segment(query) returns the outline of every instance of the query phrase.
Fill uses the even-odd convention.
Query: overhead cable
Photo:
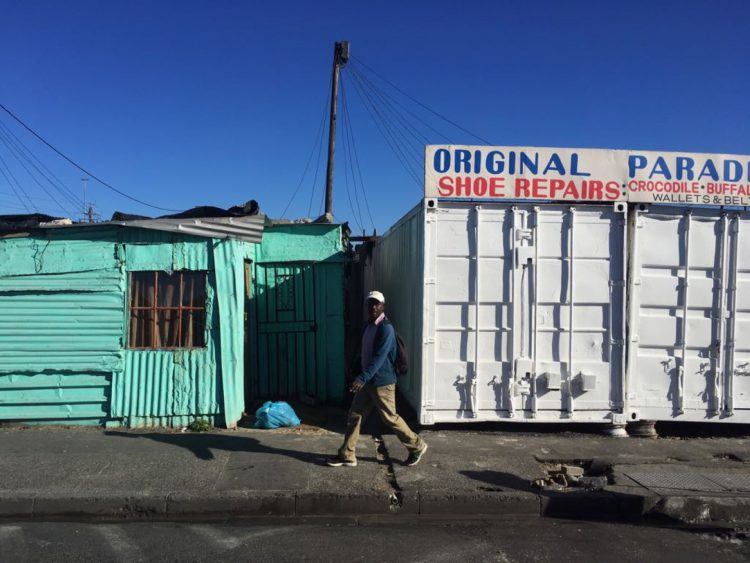
[[[28,194],[17,180],[1,155],[0,156],[0,172],[3,176],[19,201],[20,201],[27,211],[38,210],[29,197]],[[22,199],[19,191],[25,195],[26,199],[31,206],[31,207]]]
[[[20,158],[32,167],[37,174],[49,183],[53,190],[57,191],[59,196],[75,208],[81,207],[83,205],[81,200],[76,197],[71,197],[68,190],[62,189],[51,180],[10,136],[6,132],[5,128],[0,127],[0,138],[3,142],[14,154],[14,157],[32,177],[35,174],[18,159]],[[35,178],[31,178],[37,183],[41,188],[41,183]],[[50,193],[45,190],[46,193]]]
[[[303,172],[297,185],[286,206],[282,212],[281,216],[284,217],[287,211],[296,197],[304,181],[314,153],[319,143],[322,143],[321,138],[321,134],[324,129],[325,120],[326,114],[325,110],[328,103],[327,99],[324,109],[323,115],[321,119],[320,124],[314,137],[314,141],[309,155],[305,164]]]
[[[400,93],[424,109],[435,115],[460,130],[470,135],[485,144],[489,145],[493,145],[492,142],[474,133],[440,113],[421,102],[400,88],[395,84],[376,71],[370,66],[360,59],[350,55],[350,59],[355,61],[359,64],[395,89]]]
[[[15,133],[0,120],[0,128],[15,141],[15,143],[19,146],[40,166],[57,182],[54,182],[35,166],[50,184],[62,193],[67,194],[67,197],[71,198],[74,204],[82,207],[84,202],[57,177],[23,142]],[[31,162],[28,158],[27,161]]]
[[[176,209],[171,209],[153,205],[130,195],[116,188],[80,165],[55,147],[13,113],[7,107],[0,103],[0,108],[13,118],[17,122],[45,145],[57,154],[79,170],[109,189],[130,200],[140,204],[154,209],[171,212],[180,211]]]
[[[361,207],[359,201],[357,185],[357,180],[355,176],[352,160],[351,147],[349,141],[349,135],[348,128],[346,95],[344,82],[342,80],[341,85],[342,107],[342,117],[341,124],[343,136],[345,179],[348,196],[351,204],[351,195],[349,192],[348,177],[351,172],[352,182],[354,193],[354,200],[356,205],[357,221],[360,229],[364,229],[364,223],[362,217]],[[351,209],[354,213],[354,208]]]
[[[384,103],[390,106],[394,112],[398,112],[392,105],[397,105],[426,128],[435,134],[449,144],[455,144],[453,140],[434,127],[426,120],[410,109],[396,97],[379,87],[364,73],[357,69],[357,65],[351,65],[350,71],[357,73],[361,80],[365,81],[372,90],[379,94]],[[411,125],[411,129],[417,131],[424,144],[431,144],[430,139],[415,129],[417,128]],[[403,114],[400,114],[406,123],[408,123],[407,119],[403,118]]]
[[[354,169],[355,165],[356,167],[359,181],[359,185],[371,225],[374,231],[375,226],[370,209],[357,152],[356,148],[355,139],[351,117],[351,112],[347,103],[344,91],[343,82],[342,84],[342,92],[344,120],[346,125],[345,129],[348,139],[350,158],[350,165],[355,184],[355,195],[357,192],[357,187]],[[364,227],[364,221],[362,223]]]
[[[37,185],[43,191],[54,201],[58,208],[70,217],[72,217],[73,213],[63,205],[58,200],[37,178],[24,162],[13,147],[9,142],[7,136],[0,130],[0,140],[6,147],[10,153],[14,158],[26,172],[28,175]]]
[[[365,108],[388,145],[403,167],[419,187],[421,187],[419,177],[408,164],[408,159],[401,149],[397,141],[389,130],[387,124],[380,115],[376,107],[371,107],[373,103],[363,86],[357,82],[357,75],[351,75],[354,79],[353,84],[362,101]],[[382,125],[380,120],[383,120]]]

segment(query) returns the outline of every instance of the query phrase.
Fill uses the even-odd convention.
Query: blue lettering
[[[671,179],[672,177],[665,160],[660,155],[656,160],[649,176],[649,180],[656,174],[660,174],[666,179]]]
[[[516,154],[514,151],[510,151],[512,152],[509,152],[508,163],[508,174],[515,174]]]
[[[574,176],[589,176],[592,174],[585,172],[578,172],[578,153],[572,153],[571,158],[571,163],[570,174]]]
[[[629,178],[634,178],[637,170],[641,169],[645,169],[648,162],[647,157],[640,155],[630,155],[628,159]]]
[[[538,160],[539,156],[537,152],[534,155],[534,161],[525,153],[521,151],[520,157],[519,170],[519,174],[524,174],[524,168],[526,168],[533,174],[538,174]]]
[[[454,170],[457,174],[462,172],[467,174],[471,172],[471,152],[467,150],[455,150],[455,157]],[[461,169],[463,164],[463,170]]]
[[[719,181],[719,175],[716,169],[715,165],[712,160],[708,159],[704,165],[698,177],[699,182],[705,175],[709,177],[716,181]]]
[[[565,168],[558,154],[557,153],[553,153],[550,158],[548,163],[543,172],[543,174],[547,174],[551,170],[555,171],[562,176],[566,175],[565,174]]]
[[[435,151],[434,158],[433,166],[435,170],[439,173],[443,173],[447,172],[450,167],[450,152],[446,149],[439,149]]]
[[[487,170],[490,174],[501,174],[504,169],[504,156],[502,152],[498,151],[490,151],[486,157],[486,161],[485,166]]]
[[[474,172],[475,174],[479,174],[482,170],[481,169],[482,162],[481,155],[481,150],[475,150],[474,155]]]
[[[735,182],[739,181],[742,176],[742,168],[740,162],[733,160],[724,160],[723,173],[725,183],[726,182]],[[732,175],[732,167],[734,172]]]
[[[684,179],[689,180],[693,180],[694,176],[693,168],[694,166],[694,159],[687,157],[676,157],[676,180],[683,180],[683,173],[685,174]]]

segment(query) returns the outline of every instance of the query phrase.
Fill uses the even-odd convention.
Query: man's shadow
[[[116,431],[104,431],[105,435],[115,437],[131,439],[146,439],[187,449],[200,459],[211,460],[215,458],[213,451],[220,451],[279,455],[315,465],[324,465],[327,458],[335,454],[335,451],[320,452],[311,452],[275,447],[264,444],[259,440],[251,436],[240,436],[208,433],[204,434],[191,434],[153,433],[149,432],[139,433]],[[366,457],[358,456],[359,461],[370,461],[378,463],[378,459],[374,457]]]

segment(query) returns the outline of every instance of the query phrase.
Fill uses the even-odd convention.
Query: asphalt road
[[[258,524],[254,523],[147,523],[0,522],[0,560],[9,562],[38,561],[292,561],[423,561],[427,562],[522,561],[675,561],[750,561],[750,541],[744,533],[691,532],[682,530],[620,524],[530,519],[473,521],[391,520],[322,522]]]

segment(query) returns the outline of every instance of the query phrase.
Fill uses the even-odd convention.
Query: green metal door
[[[315,303],[315,279],[313,266],[309,263],[263,263],[255,265],[255,332],[257,341],[256,350],[257,369],[252,383],[253,395],[256,399],[302,396],[315,397],[317,386],[316,336],[317,326]]]

